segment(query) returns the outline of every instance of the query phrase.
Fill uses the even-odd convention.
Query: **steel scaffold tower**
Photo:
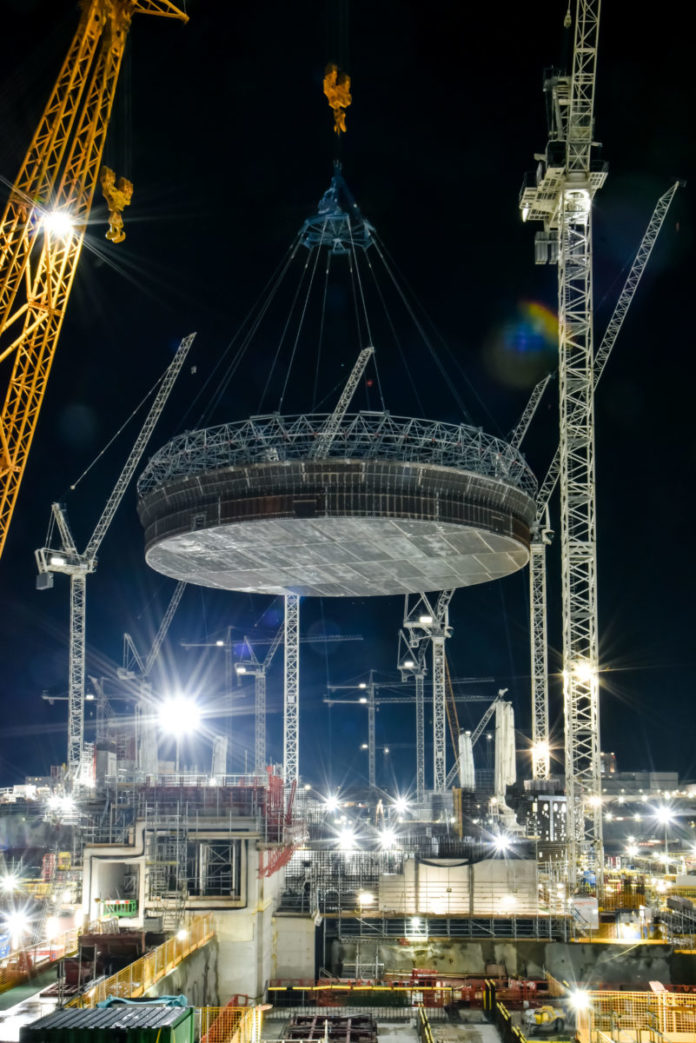
[[[284,628],[284,744],[283,778],[286,786],[297,783],[299,776],[299,632],[300,598],[297,594],[289,593],[284,596],[285,611]]]

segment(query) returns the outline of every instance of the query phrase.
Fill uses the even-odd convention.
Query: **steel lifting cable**
[[[292,300],[284,326],[270,367],[264,387],[259,400],[257,411],[261,412],[263,402],[268,392],[269,386],[278,361],[281,349],[289,328],[292,317],[309,264],[309,258],[308,258],[300,274],[300,278]]]
[[[311,295],[321,250],[319,245],[315,249],[315,255],[310,277],[304,301],[288,366],[287,367],[282,393],[280,397],[278,410],[282,413],[282,408],[290,376],[296,355],[299,341],[303,328],[310,296]],[[325,220],[322,234],[324,234],[328,218]]]
[[[137,405],[119,428],[103,447],[81,474],[74,483],[69,486],[70,491],[74,491],[81,482],[116,440],[147,401],[151,397],[163,380],[169,368],[169,363],[163,372]]]
[[[332,249],[327,249],[327,254],[324,285],[321,310],[317,351],[317,359],[312,396],[312,412],[316,410],[317,406],[318,382],[325,323],[328,288],[332,253]]]
[[[351,276],[354,269],[360,296],[367,336],[367,344],[374,346],[374,344],[359,266],[353,235],[352,225],[349,217],[348,225],[351,247]],[[382,411],[386,408],[376,356],[373,352],[372,360],[377,381],[377,385]],[[353,280],[353,289],[356,312],[356,320],[358,319],[357,308],[357,301],[355,297],[355,286]],[[357,320],[358,336],[360,336],[360,324]]]
[[[419,393],[417,384],[407,362],[405,353],[399,337],[375,270],[368,255],[366,255],[366,261],[380,302],[387,320],[388,325],[390,329],[401,358],[401,362],[410,384],[421,415],[425,415],[425,410]]]
[[[182,428],[194,405],[203,395],[216,376],[229,353],[248,325],[242,340],[222,379],[218,384],[216,393],[200,415],[197,426],[201,426],[205,420],[219,404],[257,331],[275,297],[300,246],[300,238],[299,233],[296,239],[279,263],[238,328],[237,332],[230,341],[200,390],[192,401],[180,424]]]
[[[469,418],[469,413],[452,380],[447,373],[423,326],[386,259],[381,243],[375,234],[374,242],[377,252],[402,302],[428,350],[438,370],[445,381],[459,409],[465,418]],[[471,390],[471,383],[467,379],[467,383]]]

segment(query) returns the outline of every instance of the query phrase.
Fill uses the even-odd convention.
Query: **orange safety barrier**
[[[168,974],[190,954],[204,945],[214,937],[213,919],[211,913],[192,919],[186,928],[186,937],[175,936],[127,966],[116,974],[100,982],[69,1001],[67,1006],[86,1007],[94,1007],[109,996],[117,996],[121,998],[137,998],[143,996],[148,989]]]

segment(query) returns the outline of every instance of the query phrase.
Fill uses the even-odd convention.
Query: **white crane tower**
[[[87,576],[96,571],[98,551],[129,483],[141,459],[148,442],[195,337],[193,333],[182,340],[164,375],[146,418],[84,552],[78,552],[63,505],[56,503],[52,504],[52,522],[57,526],[61,544],[58,549],[47,546],[36,550],[35,555],[38,572],[37,586],[44,590],[53,584],[53,573],[60,572],[70,575],[70,590],[71,594],[68,711],[68,772],[73,786],[78,787],[88,772],[88,767],[83,762],[84,731],[86,584]]]
[[[559,446],[561,508],[562,616],[566,790],[568,807],[569,879],[573,887],[579,871],[590,870],[601,886],[603,863],[600,766],[596,549],[593,309],[592,278],[592,199],[606,179],[606,165],[600,162],[594,136],[594,105],[600,0],[576,0],[572,67],[570,75],[554,73],[546,79],[550,126],[546,153],[534,157],[539,161],[534,185],[524,186],[520,201],[523,219],[542,221],[544,230],[536,235],[536,263],[558,263],[560,441]]]

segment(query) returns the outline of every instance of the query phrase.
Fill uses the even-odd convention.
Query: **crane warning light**
[[[351,78],[345,72],[341,71],[335,63],[329,63],[326,67],[323,83],[323,90],[334,113],[334,132],[338,135],[346,132],[346,109],[351,105],[352,99],[350,92]]]

